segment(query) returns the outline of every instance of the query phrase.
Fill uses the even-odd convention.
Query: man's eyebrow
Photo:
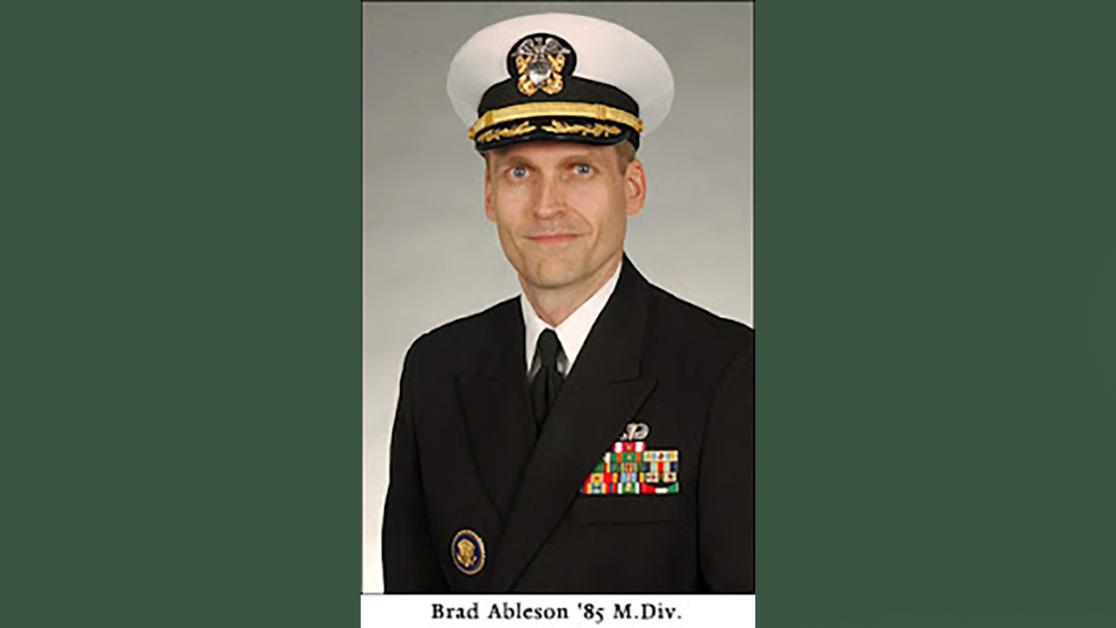
[[[511,164],[518,165],[528,165],[532,162],[519,154],[505,154],[503,155],[494,155],[492,161],[494,165],[502,166]]]
[[[557,163],[563,166],[586,162],[597,164],[607,161],[607,155],[595,152],[586,151],[568,154],[559,158]],[[503,167],[524,165],[525,166],[534,166],[535,162],[528,157],[517,153],[493,155],[491,160],[493,167]]]
[[[583,154],[572,155],[563,161],[594,161],[594,162],[606,160],[606,156],[599,153],[581,153]]]

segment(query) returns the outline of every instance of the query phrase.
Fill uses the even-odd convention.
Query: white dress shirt
[[[525,294],[521,294],[520,301],[525,327],[525,349],[526,367],[529,379],[542,367],[535,358],[536,346],[539,335],[546,329],[554,329],[563,348],[558,357],[558,367],[563,376],[568,375],[593,325],[599,316],[616,286],[622,264],[618,264],[617,268],[607,281],[587,300],[556,327],[551,326],[538,316]]]

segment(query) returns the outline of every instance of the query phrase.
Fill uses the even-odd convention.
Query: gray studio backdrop
[[[518,294],[517,278],[501,252],[494,226],[486,220],[483,207],[483,165],[445,93],[446,74],[455,51],[477,30],[508,17],[545,12],[581,13],[617,22],[646,38],[664,54],[674,73],[676,89],[672,110],[661,127],[645,138],[638,155],[646,167],[649,191],[645,209],[630,221],[626,250],[640,271],[653,283],[722,316],[752,324],[752,4],[745,3],[365,3],[363,9],[363,225],[364,248],[363,395],[364,455],[363,592],[382,592],[380,526],[386,484],[388,445],[403,357],[410,343],[425,331]]]

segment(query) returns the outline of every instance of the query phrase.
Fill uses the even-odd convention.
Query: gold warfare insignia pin
[[[514,68],[510,67],[519,92],[526,96],[531,96],[540,90],[549,95],[557,94],[564,88],[564,74],[572,73],[575,62],[574,52],[567,42],[556,36],[544,33],[526,36],[515,43],[509,55],[509,66],[514,62]]]
[[[621,441],[634,441],[645,440],[650,434],[650,428],[646,423],[638,422],[631,422],[626,425],[625,431],[620,438]]]
[[[463,573],[470,576],[480,572],[484,565],[486,555],[483,541],[478,533],[468,529],[462,529],[455,534],[450,545],[451,556],[455,566]]]

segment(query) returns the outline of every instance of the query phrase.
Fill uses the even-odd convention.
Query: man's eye
[[[527,174],[526,167],[518,166],[511,169],[510,173],[513,178],[524,178]]]
[[[580,175],[587,175],[592,173],[592,167],[586,164],[577,164],[574,168],[575,172]]]

